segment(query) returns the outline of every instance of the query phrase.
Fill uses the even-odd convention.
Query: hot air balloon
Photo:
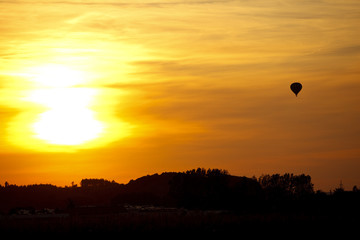
[[[301,91],[302,87],[302,84],[297,82],[295,82],[290,85],[290,89],[293,91],[296,96],[297,96],[297,94]]]

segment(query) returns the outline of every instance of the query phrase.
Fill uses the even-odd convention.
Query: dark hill
[[[130,180],[128,184],[125,185],[124,190],[126,192],[130,194],[141,193],[151,193],[155,195],[163,197],[167,194],[168,194],[170,186],[169,184],[172,178],[179,173],[171,172],[165,172],[161,174],[156,174],[144,176],[139,178],[135,180]]]
[[[138,204],[145,205],[143,204],[152,205],[173,205],[173,200],[169,197],[170,183],[174,176],[180,173],[168,173],[164,172],[166,173],[149,175],[141,177],[135,180],[130,180],[129,183],[124,186],[112,200],[112,204],[117,204],[115,205],[124,204]]]
[[[159,174],[147,175],[131,181],[126,184],[119,184],[115,182],[102,179],[82,179],[80,188],[76,185],[69,187],[59,187],[52,185],[36,185],[20,186],[8,184],[4,187],[0,186],[0,212],[6,213],[15,208],[32,208],[36,209],[47,208],[67,209],[69,207],[89,205],[102,206],[132,204],[139,204],[160,205],[176,207],[201,208],[223,208],[222,204],[230,206],[230,201],[234,205],[238,198],[247,198],[255,196],[260,196],[261,190],[259,183],[255,180],[244,177],[231,176],[225,170],[213,169],[206,170],[200,168],[182,172],[166,172]]]
[[[61,209],[69,209],[84,206],[113,206],[136,205],[152,205],[187,208],[192,209],[224,209],[242,211],[261,210],[262,207],[270,209],[284,207],[286,202],[291,207],[295,200],[302,200],[314,195],[310,176],[303,175],[284,174],[264,175],[257,179],[230,175],[226,170],[198,168],[184,172],[166,172],[159,174],[147,175],[131,181],[125,185],[103,179],[82,179],[80,188],[76,185],[69,187],[59,187],[46,184],[22,186],[7,184],[4,187],[0,185],[0,213],[6,213],[15,208],[27,208],[40,209],[44,208]]]
[[[160,174],[148,175],[129,182],[119,193],[113,200],[113,204],[150,204],[171,206],[193,208],[222,208],[236,205],[245,199],[250,199],[253,201],[255,197],[261,196],[262,190],[259,183],[255,180],[245,177],[232,176],[224,172],[219,171],[218,173],[214,174],[213,170],[196,169],[198,170],[179,173],[171,172],[167,172]]]

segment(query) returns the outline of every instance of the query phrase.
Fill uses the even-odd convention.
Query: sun
[[[33,89],[26,100],[42,105],[47,109],[38,115],[35,122],[32,125],[32,130],[34,133],[34,137],[45,141],[49,144],[60,145],[80,145],[99,137],[103,131],[104,127],[103,123],[96,119],[96,113],[90,107],[96,93],[96,89],[75,87],[77,85],[85,82],[85,73],[72,69],[66,66],[53,64],[51,65],[46,65],[34,68],[31,80],[35,83],[37,89]]]
[[[41,104],[49,109],[39,115],[32,127],[35,137],[43,140],[51,144],[64,145],[79,145],[96,138],[100,136],[104,128],[104,124],[97,120],[95,111],[90,109],[91,102],[96,94],[96,90],[87,88],[54,88],[50,89],[43,89],[33,90],[31,94],[27,97],[30,101]]]
[[[132,135],[133,130],[136,126],[120,119],[118,113],[118,102],[124,95],[117,90],[102,87],[91,83],[94,79],[94,75],[89,71],[82,71],[78,69],[64,65],[54,64],[47,64],[26,69],[20,72],[26,82],[26,88],[20,89],[18,93],[14,98],[14,105],[19,108],[19,113],[7,124],[7,140],[13,145],[34,151],[49,152],[73,152],[84,149],[100,148],[124,138]]]
[[[90,110],[85,108],[86,109],[73,109],[69,110],[61,109],[53,109],[48,111],[41,114],[38,121],[33,124],[33,129],[36,134],[35,136],[40,139],[44,140],[51,144],[62,145],[78,145],[86,142],[93,139],[97,138],[102,132],[103,128],[103,124],[99,121],[94,118],[94,112]]]

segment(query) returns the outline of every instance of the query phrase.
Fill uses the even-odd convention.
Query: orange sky
[[[360,2],[356,0],[326,0],[322,1],[290,0],[215,1],[203,0],[101,0],[81,0],[52,1],[20,0],[16,1],[0,1],[0,184],[7,182],[17,184],[48,183],[64,186],[79,182],[83,178],[103,178],[123,182],[145,175],[167,171],[182,171],[197,167],[226,169],[233,175],[248,176],[286,172],[311,174],[316,189],[329,190],[339,186],[340,180],[347,189],[360,184],[360,43]],[[297,99],[288,86],[296,81],[304,85]]]

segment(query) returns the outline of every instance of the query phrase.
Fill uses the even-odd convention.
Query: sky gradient
[[[148,174],[170,171],[182,171],[197,167],[226,169],[233,175],[248,176],[286,172],[311,174],[315,188],[327,191],[339,186],[340,180],[347,190],[360,183],[360,2],[356,0],[267,0],[209,1],[203,0],[71,1],[0,1],[0,184],[7,182],[17,184],[48,183],[68,186],[73,180],[76,184],[83,178],[103,178],[123,182]],[[80,138],[74,135],[65,136],[65,143],[45,135],[82,131]],[[291,82],[302,82],[303,88],[297,98],[290,90]]]

